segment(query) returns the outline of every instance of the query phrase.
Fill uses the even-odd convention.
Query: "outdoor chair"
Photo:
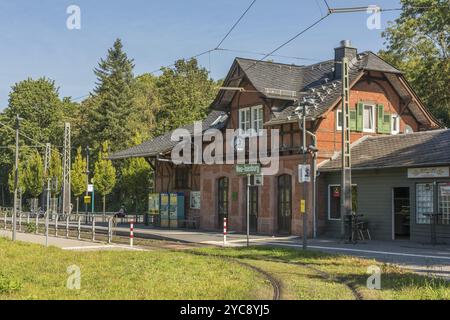
[[[371,239],[371,237],[370,232],[368,226],[368,222],[363,221],[357,223],[357,228],[359,236],[361,240],[365,240],[365,234],[370,241]]]

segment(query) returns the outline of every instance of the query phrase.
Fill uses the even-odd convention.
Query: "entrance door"
[[[226,216],[228,219],[228,179],[227,177],[223,177],[218,179],[218,223],[220,229],[224,228],[223,227],[223,220]]]
[[[257,228],[258,210],[258,187],[256,186],[251,186],[250,189],[250,213],[249,217],[250,223],[250,231],[253,232],[257,232]]]
[[[393,231],[394,239],[410,239],[410,191],[408,187],[399,187],[393,189]]]
[[[282,175],[278,177],[278,184],[277,182],[278,190],[278,233],[290,234],[291,232],[292,205],[292,197],[291,180],[291,176],[286,174],[287,175]]]

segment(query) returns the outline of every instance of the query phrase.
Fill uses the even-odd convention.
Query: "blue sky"
[[[166,0],[162,1],[148,0],[42,0],[38,1],[22,0],[1,0],[0,5],[0,110],[6,106],[10,89],[13,84],[29,77],[35,78],[45,76],[55,80],[60,89],[60,95],[76,98],[88,94],[94,86],[95,78],[92,70],[118,36],[122,39],[126,53],[135,60],[135,74],[153,71],[163,65],[169,65],[179,58],[188,57],[215,47],[252,0]],[[323,0],[257,0],[255,4],[221,47],[246,51],[269,52],[327,12]],[[399,11],[381,13],[381,30],[370,30],[365,26],[368,15],[364,12],[332,15],[277,53],[281,55],[319,59],[329,59],[341,39],[350,39],[359,50],[377,51],[384,46],[381,33],[389,20],[393,20],[399,15]],[[227,52],[213,52],[199,58],[200,63],[210,70],[212,77],[216,79],[224,77],[235,56],[258,58],[262,57],[254,54]],[[385,8],[399,8],[399,0],[329,0],[330,7],[366,6],[374,3]],[[67,7],[74,4],[81,8],[81,30],[70,30],[66,29]],[[300,64],[306,64],[312,61],[273,57],[277,61]]]

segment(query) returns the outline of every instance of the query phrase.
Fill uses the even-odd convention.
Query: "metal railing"
[[[60,237],[62,232],[64,238],[74,238],[81,240],[83,234],[90,234],[90,240],[95,242],[98,235],[106,236],[108,244],[112,242],[114,230],[120,220],[121,223],[135,223],[136,215],[128,215],[120,218],[113,215],[95,214],[72,214],[68,215],[58,214],[49,214],[47,223],[46,214],[35,214],[28,212],[26,213],[18,213],[16,221],[17,225],[17,230],[20,232],[24,231],[30,233],[47,235],[56,237]],[[0,210],[0,221],[3,222],[3,230],[13,229],[13,222],[11,210]],[[28,230],[23,230],[24,226]],[[143,221],[143,218],[139,220]]]

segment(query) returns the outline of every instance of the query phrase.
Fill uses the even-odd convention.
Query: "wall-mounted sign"
[[[263,175],[259,174],[253,176],[253,184],[251,185],[258,186],[263,186],[263,182],[264,180]]]
[[[237,164],[235,167],[236,173],[239,175],[260,174],[261,170],[261,165],[259,164]]]
[[[190,208],[193,209],[200,209],[200,191],[191,191],[190,194]]]
[[[300,213],[305,213],[305,204],[306,206],[305,200],[302,199],[300,202]]]
[[[308,164],[304,165],[299,165],[298,168],[298,173],[299,183],[310,182],[311,178],[311,166]]]
[[[425,168],[408,168],[408,178],[434,178],[449,177],[450,175],[449,167],[427,167]]]

